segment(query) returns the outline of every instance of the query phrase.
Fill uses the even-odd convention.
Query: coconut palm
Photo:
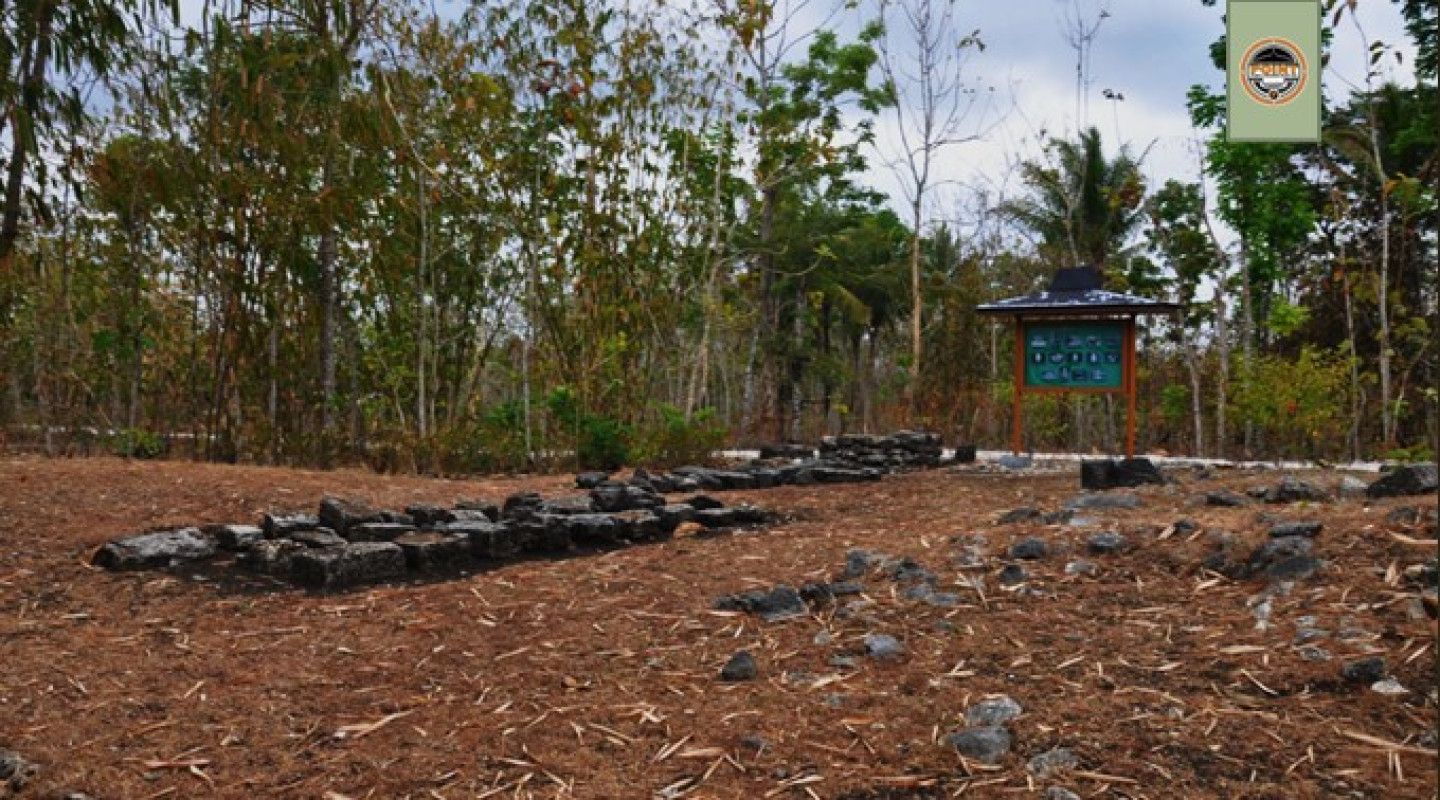
[[[1103,270],[1121,266],[1119,258],[1129,237],[1142,220],[1143,181],[1138,162],[1123,146],[1113,159],[1105,158],[1098,129],[1090,126],[1076,141],[1051,139],[1046,149],[1048,158],[1045,162],[1031,161],[1022,165],[1022,180],[1030,190],[1030,197],[1005,204],[1004,212],[1037,237],[1040,255],[1069,267],[1088,265]]]

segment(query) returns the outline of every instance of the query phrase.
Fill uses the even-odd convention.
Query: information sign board
[[[1027,389],[1116,392],[1124,391],[1126,324],[1123,320],[1048,322],[1028,320],[1023,323],[1024,341],[1024,384]]]

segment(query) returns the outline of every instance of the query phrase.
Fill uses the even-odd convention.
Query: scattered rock
[[[1045,540],[1037,537],[1027,537],[1012,544],[1008,551],[1010,558],[1030,560],[1040,559],[1046,557],[1050,550],[1049,545]]]
[[[1298,521],[1294,522],[1284,522],[1273,525],[1266,534],[1272,538],[1296,537],[1315,538],[1323,529],[1323,523],[1316,521]]]
[[[1078,765],[1078,758],[1070,748],[1056,748],[1034,756],[1027,763],[1026,768],[1029,773],[1039,778],[1044,779],[1059,771],[1072,769]]]
[[[1387,662],[1383,657],[1373,656],[1347,662],[1343,665],[1341,673],[1344,680],[1350,683],[1371,685],[1383,679],[1387,670]]]
[[[1347,475],[1341,478],[1337,485],[1336,492],[1339,497],[1346,499],[1357,499],[1365,496],[1368,488],[1367,484],[1353,476]]]
[[[1099,567],[1095,563],[1084,560],[1076,560],[1066,564],[1064,571],[1066,575],[1091,577],[1099,574]]]
[[[1434,463],[1399,466],[1368,486],[1366,493],[1369,498],[1378,498],[1434,494],[1437,490],[1437,467]]]
[[[1117,532],[1107,531],[1094,534],[1087,540],[1087,547],[1090,553],[1098,555],[1105,555],[1118,553],[1127,547],[1128,543],[1125,537]]]
[[[864,577],[873,568],[886,560],[884,556],[874,554],[858,549],[853,549],[846,552],[846,564],[840,578],[850,580]]]
[[[1043,800],[1081,800],[1081,796],[1066,788],[1055,786],[1047,788],[1043,796]]]
[[[1397,681],[1393,679],[1383,679],[1371,685],[1371,690],[1379,694],[1394,696],[1409,694],[1411,692]]]
[[[1006,695],[980,701],[965,711],[965,719],[968,726],[999,726],[1017,717],[1023,713],[1023,707],[1016,701]]]
[[[888,634],[867,634],[863,640],[867,656],[881,660],[886,660],[898,658],[904,654],[905,648],[895,637]]]
[[[756,590],[740,594],[721,597],[712,604],[716,610],[726,610],[741,611],[760,616],[767,621],[778,621],[808,614],[808,607],[797,590],[790,586],[781,584],[768,591]]]
[[[1324,502],[1329,500],[1328,495],[1320,488],[1312,484],[1287,475],[1282,477],[1278,484],[1266,490],[1263,496],[1265,502],[1271,504],[1285,504],[1299,502]]]
[[[732,654],[720,671],[720,678],[725,681],[732,682],[739,682],[753,680],[758,676],[758,665],[753,655],[748,651],[743,650]]]
[[[1010,733],[1003,727],[986,726],[970,728],[946,735],[943,740],[945,744],[955,748],[962,756],[987,764],[996,764],[1009,753],[1012,741]]]
[[[93,564],[111,570],[134,570],[168,566],[182,562],[199,560],[213,557],[217,551],[216,542],[198,528],[188,527],[174,530],[154,532],[107,543],[94,555]]]
[[[1000,457],[997,462],[999,466],[1008,470],[1023,470],[1031,468],[1033,464],[1033,459],[1029,456],[1021,456],[1008,454]]]
[[[1023,568],[1016,564],[1010,564],[1002,568],[997,577],[999,584],[1003,586],[1015,586],[1023,583],[1029,578]]]
[[[1044,517],[1044,512],[1039,509],[1028,507],[1022,507],[1005,512],[1001,517],[996,520],[996,525],[1011,524],[1030,521]]]
[[[970,445],[959,445],[955,448],[952,462],[958,464],[970,464],[975,462],[977,458],[977,446],[972,444]]]
[[[1284,537],[1267,540],[1254,550],[1246,563],[1245,572],[1250,575],[1258,575],[1262,574],[1272,577],[1280,577],[1276,572],[1289,575],[1304,571],[1304,567],[1309,567],[1312,572],[1318,567],[1318,563],[1313,557],[1313,540],[1305,537]],[[1297,579],[1293,577],[1284,579]]]
[[[1205,505],[1213,507],[1238,507],[1246,505],[1250,502],[1248,498],[1230,491],[1218,491],[1205,494]]]

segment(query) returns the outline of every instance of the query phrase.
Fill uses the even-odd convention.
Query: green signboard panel
[[[1109,391],[1122,391],[1124,387],[1125,322],[1119,321],[1071,322],[1039,322],[1029,321],[1024,324],[1025,387],[1032,389]]]

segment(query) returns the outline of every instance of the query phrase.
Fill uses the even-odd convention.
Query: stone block
[[[392,542],[357,542],[335,548],[309,549],[295,554],[292,564],[292,573],[294,580],[304,586],[326,590],[336,590],[401,577],[406,572],[406,559],[402,548]]]
[[[154,532],[106,543],[94,556],[95,565],[112,570],[134,570],[164,567],[184,562],[210,558],[217,553],[216,541],[197,528],[187,527],[174,530]]]

